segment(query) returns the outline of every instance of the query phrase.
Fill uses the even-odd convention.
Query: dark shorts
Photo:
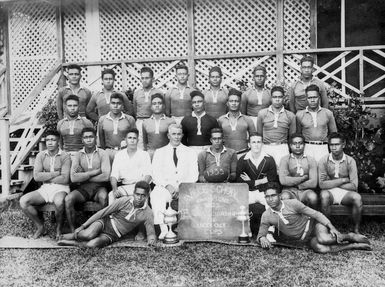
[[[102,224],[102,233],[101,231],[100,235],[104,236],[108,238],[110,242],[110,244],[119,240],[119,236],[116,233],[111,223],[111,219],[107,216],[108,217],[103,217],[103,218],[96,221]]]
[[[78,190],[80,192],[87,202],[88,201],[92,201],[94,198],[94,197],[96,194],[102,187],[105,188],[105,184],[103,183],[92,182],[89,182],[81,184],[75,189]],[[107,191],[106,189],[106,193],[107,195]]]

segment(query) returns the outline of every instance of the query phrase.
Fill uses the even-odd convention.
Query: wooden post
[[[89,0],[85,0],[85,9],[86,31],[86,37],[87,59],[88,62],[97,61],[101,61],[101,47],[100,30],[99,7],[99,1]],[[100,74],[101,76],[101,71],[100,66],[88,66],[88,79],[89,83],[93,82],[93,85],[100,89],[101,85]]]
[[[2,196],[6,196],[10,194],[11,171],[10,158],[10,153],[9,130],[9,117],[2,117],[0,120],[0,132],[1,130],[0,139],[0,151],[1,165],[1,169],[2,175],[1,173],[2,191]]]
[[[340,29],[341,39],[341,48],[345,48],[345,0],[341,0],[341,25]],[[346,82],[346,72],[345,63],[346,61],[344,56],[341,60],[341,64],[343,68],[344,67],[341,71],[341,78],[342,82]],[[346,89],[345,85],[342,85],[342,92],[345,96],[346,94]]]
[[[124,92],[128,90],[127,77],[127,65],[123,62],[121,63],[122,69],[122,87]]]
[[[5,13],[4,14],[5,21],[4,32],[4,37],[5,43],[4,47],[6,59],[6,75],[5,79],[6,87],[6,97],[4,97],[4,103],[7,107],[7,115],[11,115],[12,111],[11,107],[12,103],[11,98],[11,75],[10,54],[10,49],[9,30],[9,26],[8,7],[7,7],[5,8],[4,9]]]
[[[359,84],[360,94],[363,95],[364,93],[364,67],[363,50],[359,50]]]
[[[276,69],[278,83],[284,83],[284,56],[283,52],[284,48],[284,0],[277,0],[277,31],[276,36],[277,48],[276,52],[277,62],[277,71]]]
[[[59,0],[59,2],[57,6],[56,7],[56,20],[57,40],[57,50],[58,58],[61,63],[64,63],[65,59],[64,58],[64,42],[63,23],[62,3],[62,0]]]
[[[189,82],[191,86],[195,86],[196,81],[195,60],[195,47],[194,26],[194,0],[187,0],[187,22],[188,44],[188,63],[190,78],[189,77]]]
[[[317,47],[317,0],[310,0],[310,46],[312,49],[316,49]],[[317,55],[315,53],[314,57],[316,65],[317,63]]]

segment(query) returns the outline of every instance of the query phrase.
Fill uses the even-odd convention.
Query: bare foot
[[[60,240],[72,240],[76,239],[74,237],[74,233],[68,233],[66,234],[62,234]]]
[[[371,251],[372,249],[372,248],[369,244],[363,243],[352,243],[352,245],[354,248],[354,249],[358,250],[362,250]]]
[[[348,240],[352,242],[361,243],[370,244],[370,243],[369,239],[365,236],[361,234],[353,233],[348,233],[349,239],[351,240]]]
[[[45,234],[46,231],[45,230],[44,226],[42,225],[40,226],[39,226],[35,232],[30,238],[35,239],[36,239]]]
[[[77,246],[77,244],[78,242],[74,240],[68,240],[62,239],[60,240],[56,243],[60,246]]]

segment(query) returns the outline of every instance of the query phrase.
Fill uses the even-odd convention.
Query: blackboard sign
[[[243,205],[248,213],[248,195],[248,185],[244,183],[184,183],[180,185],[179,196],[179,210],[181,214],[178,226],[178,232],[180,239],[189,240],[237,240],[242,231],[242,223],[235,218],[240,211]],[[249,234],[249,221],[245,221],[245,227],[246,233]]]

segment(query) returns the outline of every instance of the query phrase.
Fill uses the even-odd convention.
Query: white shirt
[[[198,169],[197,156],[196,152],[192,149],[182,144],[177,147],[176,152],[178,159],[178,163],[176,168],[173,159],[173,153],[174,151],[172,146],[169,144],[155,151],[152,163],[152,177],[155,184],[160,186],[165,187],[170,184],[176,188],[178,188],[180,183],[193,183],[197,181],[199,174]]]
[[[130,184],[134,184],[139,181],[144,179],[146,175],[151,175],[151,162],[149,154],[145,151],[140,150],[138,149],[135,154],[130,158],[127,152],[127,148],[116,153],[112,166],[111,176],[118,180],[122,180],[122,183],[126,185]]]

